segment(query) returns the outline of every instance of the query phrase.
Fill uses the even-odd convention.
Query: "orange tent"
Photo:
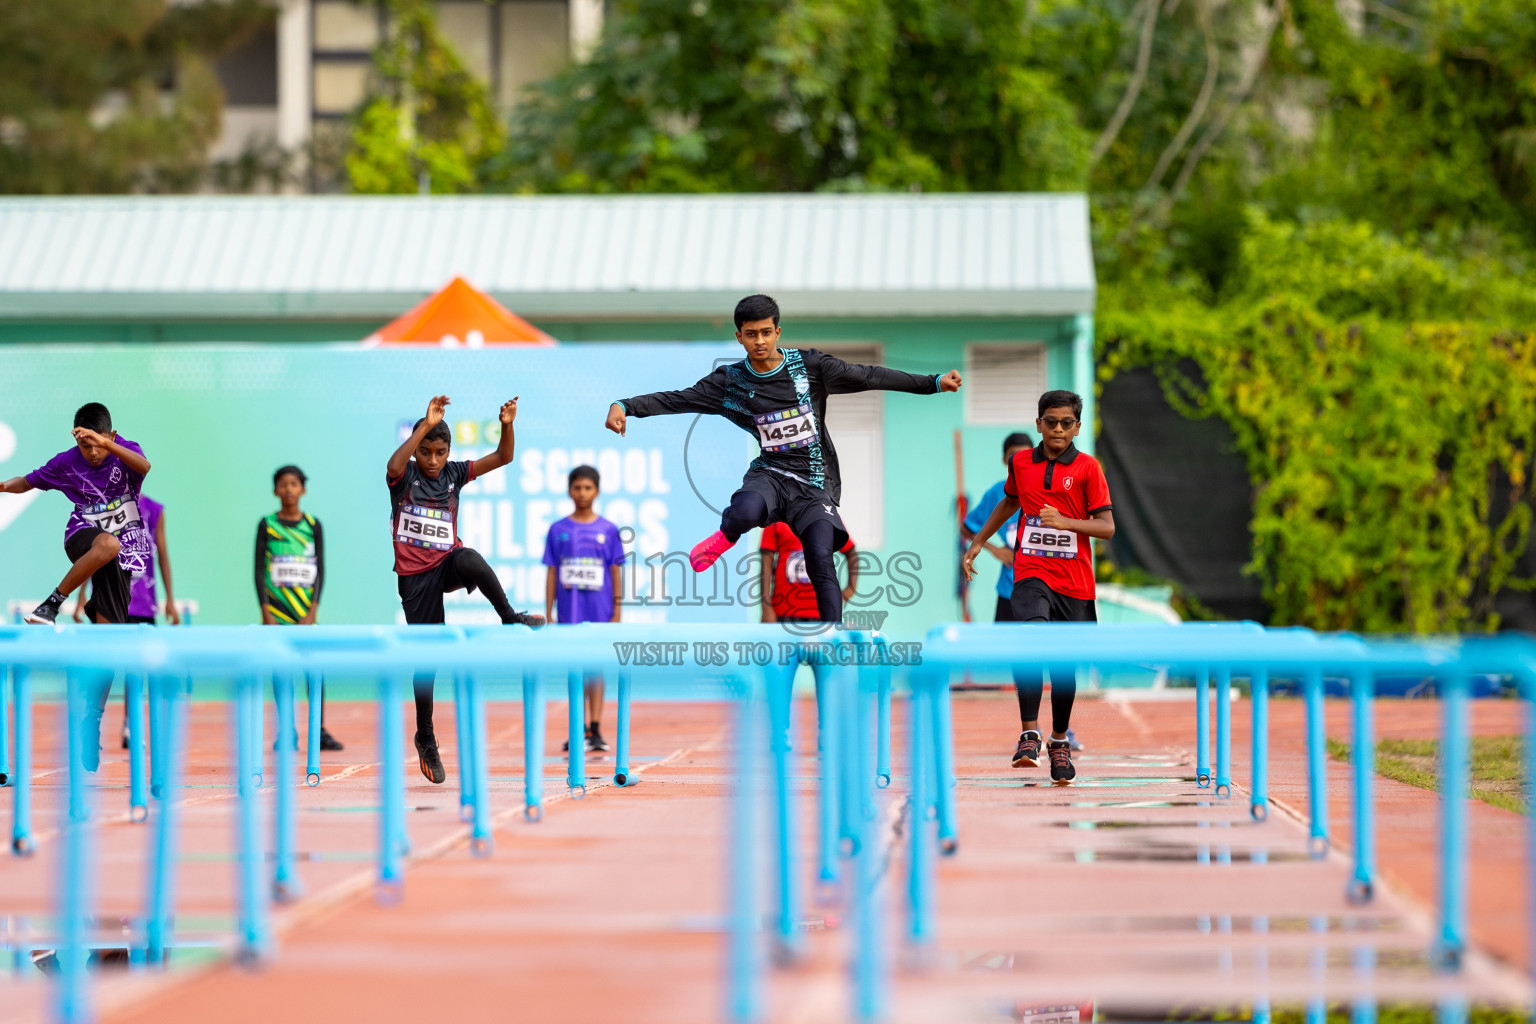
[[[395,320],[362,340],[364,346],[425,345],[477,348],[489,345],[519,345],[548,346],[556,344],[555,339],[520,317],[461,277],[455,277],[447,285]]]

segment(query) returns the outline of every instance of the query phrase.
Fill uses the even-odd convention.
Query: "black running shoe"
[[[546,620],[544,616],[532,613],[518,612],[514,612],[512,620],[509,624],[522,624],[534,629],[538,629],[546,624]]]
[[[446,773],[440,757],[435,735],[429,733],[425,735],[418,731],[415,735],[414,742],[419,758],[420,771],[427,779],[435,784],[443,784],[446,779]]]
[[[1050,764],[1051,776],[1054,784],[1060,786],[1070,785],[1075,778],[1076,773],[1071,758],[1070,743],[1066,740],[1053,740],[1048,743],[1047,748]]]
[[[609,750],[609,746],[602,736],[599,728],[595,726],[589,728],[587,736],[587,750],[590,752],[601,752]]]
[[[1033,730],[1026,730],[1021,734],[1012,759],[1012,766],[1016,768],[1029,767],[1038,767],[1041,753],[1042,739],[1040,732]]]
[[[46,601],[24,616],[24,622],[28,624],[38,624],[51,625],[55,623],[58,610],[58,606]]]
[[[344,745],[333,736],[328,730],[322,727],[319,743],[319,749],[322,751],[340,751],[344,749]]]

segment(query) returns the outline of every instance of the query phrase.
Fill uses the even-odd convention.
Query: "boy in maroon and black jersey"
[[[430,401],[426,416],[417,422],[411,435],[390,458],[387,468],[398,591],[408,624],[442,624],[445,620],[443,594],[465,588],[472,593],[478,586],[505,624],[544,625],[544,617],[513,611],[494,572],[478,551],[464,547],[455,532],[460,492],[470,481],[513,462],[515,444],[514,431],[517,397],[500,407],[501,434],[496,451],[474,461],[448,462],[452,435],[443,420],[449,397],[439,395]],[[438,752],[432,721],[434,670],[417,671],[414,682],[417,724],[414,741],[424,777],[441,785],[447,777]]]
[[[1072,443],[1081,428],[1082,399],[1073,392],[1058,390],[1045,393],[1039,400],[1037,424],[1042,439],[1038,448],[1016,451],[1010,461],[1004,496],[970,544],[961,563],[967,579],[975,579],[974,560],[988,539],[1016,512],[1021,512],[1015,545],[1014,587],[1010,602],[1016,622],[1097,621],[1094,603],[1096,592],[1090,539],[1109,539],[1115,532],[1110,494],[1101,465],[1092,456],[1079,452]],[[1076,689],[1070,668],[1052,682],[1052,736],[1046,747],[1054,783],[1066,786],[1075,776],[1067,734]],[[1012,760],[1013,767],[1037,767],[1042,747],[1038,719],[1044,678],[1039,668],[1014,671],[1023,730]]]

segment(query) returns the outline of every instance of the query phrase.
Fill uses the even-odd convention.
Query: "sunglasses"
[[[1048,429],[1054,429],[1058,428],[1066,429],[1070,429],[1076,425],[1079,421],[1074,418],[1055,419],[1055,418],[1041,418],[1041,423]]]

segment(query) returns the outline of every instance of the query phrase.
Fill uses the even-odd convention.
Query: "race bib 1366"
[[[400,508],[396,539],[405,544],[441,550],[452,549],[455,539],[452,515],[447,510],[404,504]]]

